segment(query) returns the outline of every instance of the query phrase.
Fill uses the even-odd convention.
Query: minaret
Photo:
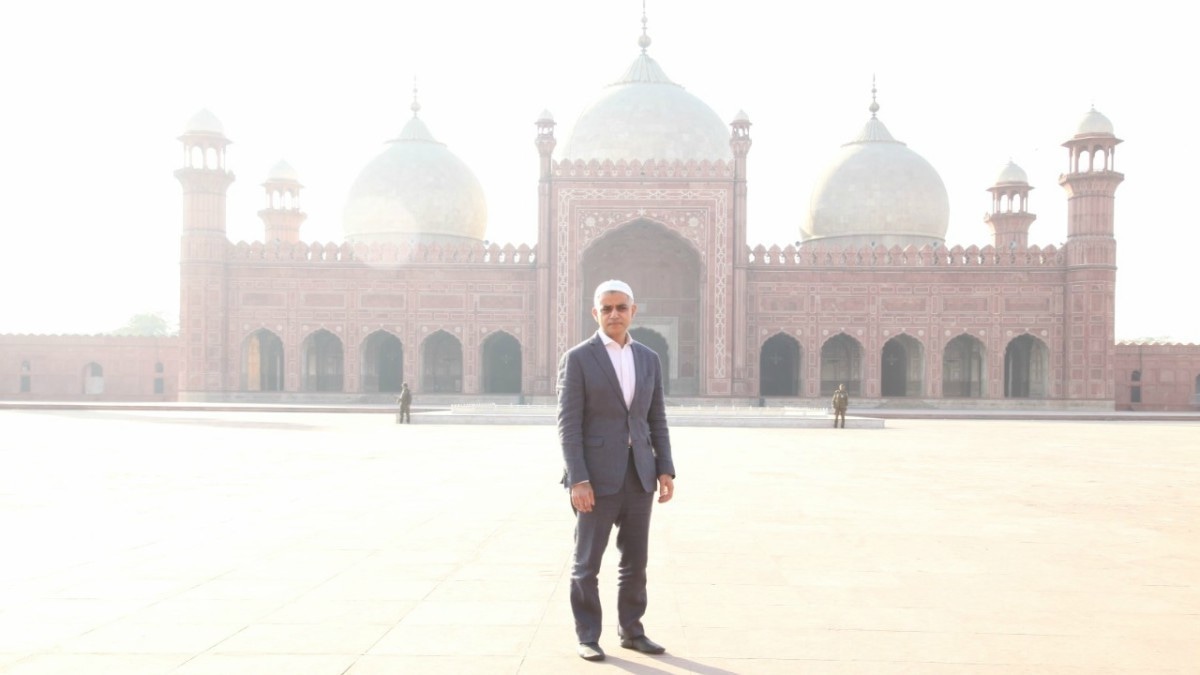
[[[752,140],[749,133],[751,124],[748,115],[741,109],[730,124],[731,136],[730,145],[733,152],[735,167],[735,196],[736,202],[734,211],[735,239],[735,246],[734,250],[738,252],[736,259],[744,263],[747,257],[740,254],[746,247],[746,232],[747,156],[752,144]]]
[[[1028,229],[1037,216],[1028,211],[1030,186],[1025,172],[1010,160],[997,177],[995,185],[987,189],[993,196],[992,212],[984,217],[985,222],[989,225],[993,234],[993,244],[998,253],[1020,250],[1025,250],[1028,246]]]
[[[733,275],[731,293],[732,307],[749,307],[749,286],[747,278],[748,257],[747,252],[747,156],[751,146],[750,130],[751,122],[744,110],[740,110],[730,124],[731,130],[730,146],[733,152],[734,164],[732,216],[733,231],[732,244]],[[748,378],[746,349],[747,311],[732,311],[732,329],[730,337],[730,353],[733,359],[732,369],[735,380],[741,380],[740,384],[746,390],[757,390],[757,384]]]
[[[184,165],[174,173],[182,187],[182,234],[181,239],[180,318],[181,356],[179,390],[179,400],[201,400],[224,390],[227,293],[225,261],[229,242],[226,235],[226,195],[235,175],[226,170],[225,151],[230,142],[225,136],[221,122],[207,110],[202,110],[190,119],[179,139],[184,149]]]
[[[556,322],[552,320],[555,308],[555,288],[553,280],[552,258],[559,244],[555,235],[552,178],[552,154],[556,144],[554,133],[555,122],[549,110],[543,110],[536,121],[537,134],[535,142],[539,155],[538,216],[538,230],[535,262],[537,286],[536,309],[538,313],[540,328],[537,334],[534,379],[534,393],[543,394],[554,391],[555,383],[553,379],[557,371],[555,340]]]
[[[270,170],[267,180],[262,185],[266,194],[266,205],[258,214],[265,224],[265,242],[296,243],[300,241],[299,230],[307,215],[300,210],[299,194],[302,187],[295,169],[285,161],[281,160]]]
[[[1082,120],[1074,137],[1062,145],[1068,149],[1069,161],[1067,172],[1058,180],[1068,194],[1068,234],[1065,249],[1067,276],[1064,315],[1065,343],[1064,386],[1066,399],[1104,400],[1111,405],[1115,400],[1114,368],[1116,245],[1114,237],[1114,215],[1115,191],[1125,176],[1115,171],[1114,156],[1116,145],[1123,142],[1114,136],[1112,123],[1093,108]]]

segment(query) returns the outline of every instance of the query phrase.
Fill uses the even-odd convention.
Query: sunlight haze
[[[0,165],[7,253],[1,272],[0,333],[92,333],[116,330],[139,312],[178,314],[180,187],[172,173],[183,164],[178,138],[188,118],[204,107],[217,116],[229,137],[228,168],[237,176],[228,193],[228,237],[233,241],[262,239],[263,180],[281,158],[300,173],[303,241],[341,242],[344,199],[359,172],[409,119],[415,79],[422,121],[475,172],[487,196],[489,241],[536,244],[538,159],[533,122],[544,108],[554,113],[560,147],[580,113],[637,57],[642,2],[444,2],[438,3],[120,2],[24,3],[8,8],[0,32],[6,159]],[[1066,237],[1066,194],[1057,182],[1067,163],[1066,141],[1092,105],[1111,120],[1120,140],[1114,167],[1127,177],[1116,193],[1117,339],[1158,338],[1200,342],[1194,259],[1200,242],[1186,161],[1195,155],[1195,136],[1179,129],[1197,109],[1197,91],[1189,76],[1200,52],[1186,22],[1171,19],[1165,3],[1003,3],[884,2],[799,4],[652,0],[646,4],[650,53],[670,78],[709,104],[726,123],[743,109],[753,123],[748,164],[748,243],[784,246],[797,241],[813,186],[829,162],[870,116],[872,77],[878,90],[879,116],[893,136],[934,165],[951,199],[947,246],[986,245],[992,237],[982,217],[992,204],[987,189],[1010,158],[1027,172],[1032,186],[1030,244],[1060,246]]]

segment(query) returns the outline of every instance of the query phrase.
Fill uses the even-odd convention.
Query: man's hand
[[[570,493],[571,503],[574,509],[579,512],[588,513],[592,511],[595,503],[594,491],[589,481],[585,481],[571,486]]]
[[[659,494],[658,503],[664,503],[670,501],[674,493],[673,478],[668,474],[663,474],[658,477],[659,489]]]

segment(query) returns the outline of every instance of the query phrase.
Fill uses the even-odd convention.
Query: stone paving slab
[[[0,534],[0,673],[275,673],[324,675],[425,672],[530,674],[619,670],[637,673],[1195,673],[1200,662],[1200,463],[1200,423],[1186,422],[890,420],[883,429],[675,428],[678,497],[655,511],[651,546],[649,635],[669,648],[665,656],[649,657],[618,648],[613,620],[600,641],[610,655],[603,665],[577,659],[567,596],[572,518],[558,480],[560,463],[553,426],[397,425],[381,414],[241,413],[172,410],[0,410]],[[615,551],[610,551],[601,581],[604,599],[615,606]]]

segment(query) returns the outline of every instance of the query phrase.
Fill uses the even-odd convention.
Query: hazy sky
[[[232,139],[227,165],[238,177],[229,192],[229,237],[235,241],[262,239],[263,181],[274,162],[285,158],[301,174],[304,241],[342,241],[341,216],[346,194],[359,171],[407,121],[416,76],[424,122],[477,174],[489,201],[489,240],[535,244],[537,160],[533,122],[544,108],[555,114],[561,143],[576,117],[638,56],[641,0],[574,1],[368,2],[309,3],[210,0],[202,3],[116,2],[23,3],[6,8],[0,28],[0,117],[8,131],[0,164],[0,205],[8,254],[0,268],[0,333],[101,332],[123,325],[131,315],[152,310],[177,315],[180,188],[172,174],[183,162],[177,137],[196,110],[209,108]],[[1033,186],[1031,244],[1063,243],[1067,200],[1056,180],[1068,163],[1063,143],[1092,104],[1112,121],[1120,139],[1115,167],[1127,176],[1117,195],[1117,338],[1164,337],[1200,342],[1196,262],[1200,244],[1191,170],[1198,140],[1186,119],[1198,111],[1194,71],[1200,52],[1187,25],[1166,2],[930,2],[782,3],[772,0],[649,0],[650,53],[672,79],[706,102],[727,122],[744,109],[753,123],[749,167],[749,242],[771,244],[795,242],[816,178],[869,117],[871,77],[878,78],[879,117],[896,137],[933,164],[946,184],[952,209],[947,245],[988,244],[989,187],[1009,158],[1026,170]]]

